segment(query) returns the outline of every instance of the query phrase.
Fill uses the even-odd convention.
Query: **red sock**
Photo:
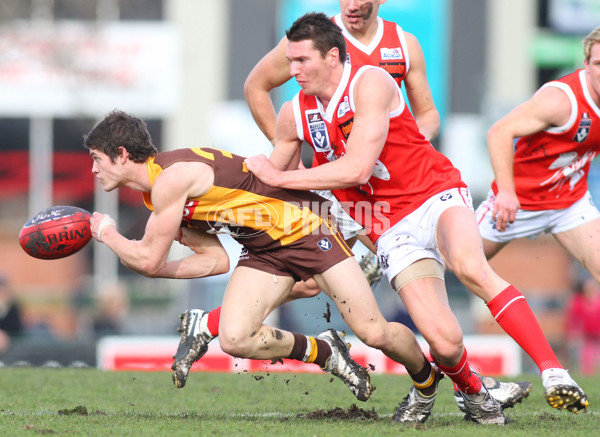
[[[455,387],[462,392],[468,394],[477,394],[481,389],[482,385],[480,377],[472,371],[468,361],[466,348],[463,353],[463,354],[458,364],[452,367],[448,367],[441,365],[436,361],[437,366],[454,382]]]
[[[221,307],[218,307],[209,312],[207,320],[207,327],[210,333],[216,338],[219,334],[219,325],[220,319]]]
[[[499,324],[521,347],[533,360],[541,371],[551,368],[562,368],[555,354],[551,348],[545,336],[525,298],[514,286],[510,285],[490,301],[487,305],[491,313]]]

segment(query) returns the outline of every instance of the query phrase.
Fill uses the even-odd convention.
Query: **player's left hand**
[[[267,157],[263,154],[244,159],[247,169],[255,174],[263,183],[276,187],[281,178],[280,177],[281,171],[275,168]]]

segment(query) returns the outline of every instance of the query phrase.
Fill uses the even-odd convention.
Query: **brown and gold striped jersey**
[[[189,198],[182,213],[182,226],[200,229],[210,233],[228,234],[241,244],[255,251],[267,250],[287,245],[317,230],[328,217],[328,205],[326,200],[312,192],[276,188],[263,183],[252,173],[248,171],[244,163],[244,157],[222,150],[210,148],[191,148],[162,152],[149,159],[147,163],[149,177],[152,185],[163,170],[178,162],[200,162],[210,165],[214,171],[214,184],[203,196]],[[144,193],[144,202],[149,209],[153,209],[150,193]]]

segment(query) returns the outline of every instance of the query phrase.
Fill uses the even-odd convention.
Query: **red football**
[[[24,225],[19,234],[19,242],[26,253],[33,257],[41,259],[57,259],[66,257],[75,253],[84,247],[91,238],[90,219],[91,213],[81,208],[70,206],[53,206],[37,214]]]

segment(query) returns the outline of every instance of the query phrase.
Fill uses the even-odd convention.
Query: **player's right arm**
[[[277,46],[264,56],[251,71],[246,80],[244,86],[244,93],[251,112],[257,124],[261,130],[273,145],[275,144],[276,128],[276,121],[277,115],[270,94],[271,90],[282,85],[291,78],[290,72],[289,63],[285,56],[288,42],[285,36]]]
[[[554,126],[563,126],[569,119],[571,111],[571,104],[565,92],[555,87],[544,87],[537,91],[530,100],[518,106],[498,121],[489,129],[487,137],[488,150],[498,189],[493,211],[493,217],[496,221],[498,231],[505,231],[507,224],[515,220],[517,211],[520,205],[516,192],[513,169],[514,161],[514,154],[513,145],[515,139],[537,133]]]
[[[288,101],[283,104],[277,120],[277,135],[275,147],[269,158],[262,154],[245,159],[245,163],[250,171],[257,175],[262,182],[272,186],[278,187],[283,174],[297,171],[302,142],[298,137],[295,120],[293,112],[292,102]],[[301,167],[300,171],[305,170]]]
[[[100,228],[104,216],[96,212],[92,215],[91,225],[92,233],[96,232],[98,239],[104,243],[117,254],[123,265],[136,272],[149,277],[158,277],[160,270],[165,266],[173,242],[177,237],[181,224],[183,212],[188,199],[201,196],[211,187],[214,180],[214,172],[211,167],[206,164],[197,162],[179,162],[165,169],[156,178],[151,190],[151,198],[153,210],[146,224],[144,235],[140,240],[129,240],[118,232],[114,225],[107,227],[103,232]],[[145,171],[145,166],[141,166],[141,170]]]

